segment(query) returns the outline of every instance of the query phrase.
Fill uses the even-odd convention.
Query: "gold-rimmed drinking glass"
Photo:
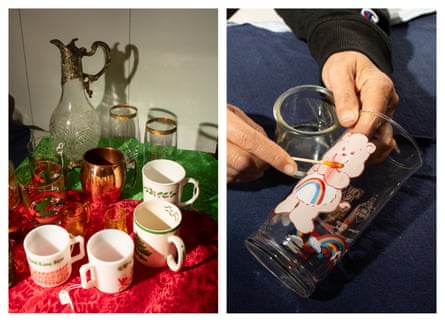
[[[110,128],[109,145],[122,151],[127,159],[137,159],[138,153],[138,148],[140,140],[140,135],[138,117],[138,109],[134,106],[126,104],[119,104],[111,107],[109,112],[110,116]]]
[[[167,110],[157,109],[151,109],[149,112],[149,117],[145,124],[144,151],[144,163],[156,159],[169,159],[174,160],[176,159],[177,139],[177,123],[176,116],[172,113],[169,114]],[[163,110],[167,113],[162,114]]]

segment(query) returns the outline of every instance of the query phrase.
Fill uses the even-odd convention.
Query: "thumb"
[[[352,127],[357,121],[359,117],[359,113],[360,103],[357,95],[355,83],[355,56],[348,52],[340,52],[330,56],[324,65],[322,71],[322,78],[324,83],[333,93],[337,116],[342,126],[347,127]]]
[[[354,84],[353,80],[347,79],[343,81],[337,81],[333,83],[336,84],[330,87],[333,93],[337,116],[342,126],[347,127],[351,127],[357,122],[359,115],[359,100],[356,93]]]

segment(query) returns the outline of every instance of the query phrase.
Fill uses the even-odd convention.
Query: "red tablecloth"
[[[186,246],[187,255],[184,266],[181,271],[176,273],[171,271],[167,268],[157,269],[146,267],[135,260],[133,281],[129,288],[121,293],[107,294],[101,292],[95,288],[86,289],[74,288],[69,291],[74,307],[74,312],[95,313],[143,313],[147,312],[182,313],[212,313],[218,311],[218,231],[217,222],[206,214],[191,210],[183,210],[183,219],[180,234]],[[75,285],[80,284],[79,267],[88,261],[87,255],[81,260],[73,264],[73,269],[70,279],[63,285],[52,288],[44,288],[35,284],[30,277],[22,242],[13,245],[13,254],[15,274],[14,282],[9,291],[9,313],[26,312],[61,312],[68,313],[73,311],[70,305],[61,304],[59,297],[59,291]],[[109,205],[91,205],[91,218],[88,228],[85,244],[91,234],[104,228],[103,211]],[[130,235],[133,236],[133,209],[141,201],[125,199],[118,202],[127,209],[127,227]],[[82,199],[81,191],[71,190],[67,192],[69,200]]]

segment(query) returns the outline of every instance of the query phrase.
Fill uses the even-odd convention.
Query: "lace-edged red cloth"
[[[79,268],[88,261],[87,255],[80,261],[73,263],[71,276],[65,284],[52,288],[46,288],[36,285],[30,277],[29,270],[25,255],[22,241],[13,245],[13,257],[15,273],[13,285],[9,289],[9,313],[28,312],[35,313],[39,312],[52,313],[58,312],[109,313],[212,313],[217,312],[218,302],[218,223],[205,213],[194,211],[183,210],[183,221],[179,233],[186,246],[186,259],[182,270],[175,273],[166,268],[158,269],[146,267],[135,260],[133,280],[129,288],[122,292],[114,294],[105,294],[94,288],[86,289],[73,287],[80,283]],[[86,235],[85,246],[89,237],[95,232],[104,228],[103,212],[110,205],[91,205],[91,216]],[[127,228],[133,238],[133,209],[142,201],[126,199],[116,202],[126,209],[127,215]],[[69,305],[60,303],[59,292],[64,289],[69,289],[69,294],[73,303],[74,311]],[[82,200],[81,191],[75,190],[69,190],[66,197],[72,200]]]

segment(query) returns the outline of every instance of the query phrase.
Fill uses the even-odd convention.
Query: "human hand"
[[[395,90],[392,80],[384,73],[366,56],[360,52],[350,51],[345,51],[332,54],[326,61],[322,69],[322,79],[327,88],[333,91],[337,114],[341,124],[345,127],[349,128],[354,132],[359,132],[367,135],[376,146],[376,152],[371,156],[370,161],[380,161],[387,157],[392,150],[397,147],[392,135],[392,130],[390,124],[386,122],[383,124],[371,113],[360,113],[360,110],[379,112],[392,118],[396,107],[399,101],[399,97]]]
[[[263,175],[266,168],[270,165],[282,172],[289,175],[294,175],[297,170],[297,165],[290,157],[287,152],[274,142],[268,138],[266,133],[263,128],[247,116],[242,110],[235,106],[228,104],[227,107],[227,183],[238,181],[251,181],[257,179]]]

